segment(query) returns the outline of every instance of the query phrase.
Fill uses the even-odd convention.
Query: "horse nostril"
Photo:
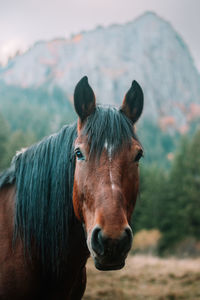
[[[113,239],[103,235],[103,232],[100,227],[95,227],[93,230],[91,238],[91,245],[93,250],[97,255],[101,256],[105,255],[110,256],[122,255],[126,255],[129,250],[131,249],[133,237],[132,236],[132,231],[130,227],[126,227],[124,231],[118,239]]]
[[[104,249],[102,236],[102,232],[100,227],[95,227],[93,230],[91,238],[91,244],[92,248],[97,255],[103,255],[104,253]]]
[[[132,242],[133,238],[133,234],[131,228],[130,227],[126,227],[125,232],[130,241]]]
[[[120,239],[119,246],[119,248],[122,253],[126,253],[131,249],[133,237],[132,231],[130,227],[126,227]]]

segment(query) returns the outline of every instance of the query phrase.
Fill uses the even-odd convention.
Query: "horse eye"
[[[136,156],[134,161],[136,162],[140,162],[138,161],[142,158],[140,157],[143,157],[143,151],[141,150],[140,149]]]
[[[79,148],[77,148],[76,150],[75,148],[75,153],[78,160],[84,160],[84,156]]]

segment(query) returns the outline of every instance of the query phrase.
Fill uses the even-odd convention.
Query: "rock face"
[[[99,27],[92,31],[81,33],[69,39],[57,39],[47,42],[42,41],[37,43],[25,53],[12,59],[4,68],[0,68],[0,80],[9,85],[17,85],[23,87],[36,87],[45,85],[49,90],[54,86],[60,86],[66,93],[69,99],[72,99],[74,87],[82,76],[87,75],[97,97],[97,102],[120,105],[125,94],[134,78],[143,86],[145,97],[144,117],[159,123],[163,129],[172,127],[182,131],[186,130],[189,122],[193,116],[200,114],[200,77],[195,67],[189,51],[182,39],[174,30],[170,24],[153,13],[148,12],[135,20],[123,25],[113,25],[107,28]]]

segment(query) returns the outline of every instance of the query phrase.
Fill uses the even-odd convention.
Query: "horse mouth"
[[[95,257],[94,262],[95,266],[98,270],[103,271],[111,271],[118,270],[122,269],[125,265],[125,261],[118,263],[120,262],[116,263],[103,263],[99,262]]]

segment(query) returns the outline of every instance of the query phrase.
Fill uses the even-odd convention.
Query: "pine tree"
[[[0,172],[6,166],[8,157],[9,156],[8,151],[8,144],[10,132],[8,123],[5,120],[1,114],[0,115]]]
[[[187,153],[186,160],[187,161],[184,176],[183,188],[186,205],[186,217],[188,228],[189,233],[199,239],[200,239],[200,131],[198,131],[193,138]]]

